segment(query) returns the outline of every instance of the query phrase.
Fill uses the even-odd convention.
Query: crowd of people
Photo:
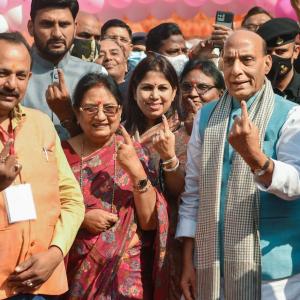
[[[114,300],[136,299],[157,300],[300,300],[300,294],[300,178],[300,94],[299,25],[295,20],[274,17],[262,7],[254,7],[246,12],[240,29],[215,24],[212,36],[191,46],[176,23],[162,23],[146,33],[134,33],[124,21],[114,18],[102,24],[94,15],[81,12],[77,0],[32,0],[28,30],[34,41],[31,47],[19,32],[0,33],[0,299],[23,300],[57,300],[61,299]],[[300,18],[300,2],[291,0],[296,13]]]

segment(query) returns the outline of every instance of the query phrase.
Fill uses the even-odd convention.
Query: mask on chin
[[[181,54],[177,56],[167,56],[163,55],[164,57],[168,59],[168,60],[172,65],[174,68],[176,72],[178,77],[180,76],[183,70],[185,65],[189,60],[187,56],[183,54]]]
[[[276,85],[280,80],[286,76],[292,68],[292,65],[291,58],[282,58],[276,55],[271,55],[272,59],[272,66],[270,71],[267,75],[268,79],[271,81],[272,85],[272,86],[276,86]]]
[[[85,61],[93,62],[97,59],[99,55],[100,47],[98,43],[93,39],[93,40],[74,38],[74,41],[72,46],[70,50],[72,56],[75,56]]]

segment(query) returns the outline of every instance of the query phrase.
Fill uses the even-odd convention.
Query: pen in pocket
[[[47,149],[44,147],[42,148],[45,155],[46,160],[49,161],[49,158]]]

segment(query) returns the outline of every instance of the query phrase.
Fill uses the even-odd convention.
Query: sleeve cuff
[[[278,161],[272,159],[273,163],[274,163],[274,167],[273,171],[272,180],[271,184],[267,187],[262,184],[259,182],[259,178],[254,176],[254,180],[259,190],[265,192],[272,192],[278,185],[278,178],[281,182],[280,177],[281,170],[280,172],[280,166],[278,166]]]
[[[193,238],[195,237],[196,227],[196,222],[192,220],[184,218],[181,218],[179,221],[177,226],[175,238],[179,238],[188,237]]]

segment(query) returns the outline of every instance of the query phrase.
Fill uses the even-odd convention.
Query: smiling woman
[[[83,133],[72,138],[63,144],[64,150],[75,176],[79,182],[83,193],[86,210],[84,221],[69,255],[67,271],[70,287],[65,299],[166,299],[159,283],[163,272],[168,222],[165,200],[154,186],[155,171],[150,167],[150,159],[139,143],[133,143],[129,135],[124,128],[119,126],[122,111],[121,102],[121,96],[114,80],[109,76],[90,73],[83,77],[78,83],[74,96],[74,109],[77,120]],[[121,136],[115,133],[119,127]]]
[[[170,299],[175,300],[180,299],[181,292],[179,287],[179,283],[181,271],[181,243],[173,238],[177,222],[179,195],[183,189],[184,181],[183,171],[186,159],[186,147],[189,137],[185,128],[179,119],[178,113],[181,96],[179,84],[176,72],[167,58],[161,55],[150,54],[137,65],[132,75],[126,106],[126,113],[127,117],[125,125],[134,139],[140,142],[148,148],[157,171],[160,175],[158,180],[163,191],[168,201],[170,226],[169,229],[169,244],[167,260],[168,272],[169,275],[164,284],[168,293],[166,299]]]

